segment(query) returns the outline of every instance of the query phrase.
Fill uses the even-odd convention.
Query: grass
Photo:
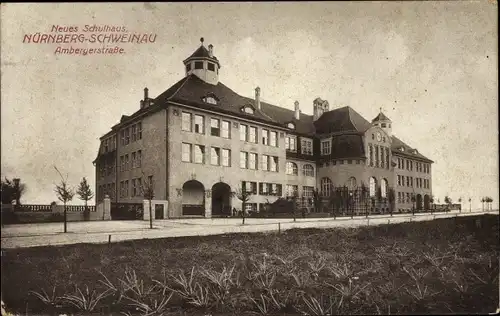
[[[268,234],[243,234],[129,241],[107,245],[85,244],[54,247],[3,250],[2,263],[2,298],[9,310],[25,315],[57,315],[61,314],[98,315],[264,315],[300,314],[304,315],[385,314],[410,314],[491,313],[497,309],[499,301],[499,229],[498,216],[484,216],[441,219],[430,221],[345,229],[300,229]]]

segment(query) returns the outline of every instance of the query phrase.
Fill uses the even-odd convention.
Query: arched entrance
[[[416,197],[416,210],[422,210],[422,196],[421,194],[417,194]]]
[[[182,188],[182,215],[196,215],[205,216],[205,195],[204,188],[203,184],[198,181],[194,180],[190,180],[185,182]]]
[[[430,199],[429,195],[425,194],[427,195],[424,195],[424,210],[430,210]]]
[[[227,184],[222,182],[218,182],[212,186],[212,216],[231,216],[231,187]]]

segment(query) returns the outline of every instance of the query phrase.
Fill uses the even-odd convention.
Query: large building
[[[232,193],[243,187],[253,193],[245,207],[247,211],[258,211],[278,198],[293,195],[296,191],[306,204],[317,188],[327,199],[333,188],[346,187],[355,192],[365,187],[370,197],[377,195],[387,198],[389,191],[394,193],[394,211],[404,212],[413,209],[429,209],[432,193],[431,160],[392,134],[392,121],[381,111],[370,123],[350,107],[331,108],[328,102],[319,98],[312,100],[313,116],[301,112],[299,102],[295,102],[293,110],[263,102],[260,98],[260,87],[255,88],[254,98],[241,96],[219,81],[220,62],[214,55],[212,44],[206,47],[202,44],[183,62],[186,76],[155,98],[150,97],[147,88],[136,112],[129,116],[123,115],[118,123],[102,137],[98,155],[95,161],[97,201],[102,200],[106,194],[116,203],[142,203],[141,187],[146,183],[154,183],[154,201],[168,201],[167,217],[196,216],[208,217],[227,214],[234,208],[241,209],[241,201]],[[387,211],[387,204],[375,203],[369,205],[371,211]]]

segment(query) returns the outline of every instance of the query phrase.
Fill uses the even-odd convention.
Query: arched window
[[[329,196],[332,188],[332,182],[328,177],[327,179],[326,177],[321,179],[321,191],[323,196]]]
[[[298,175],[298,168],[296,163],[291,162],[287,162],[286,165],[286,174],[289,175]]]
[[[376,194],[377,181],[376,180],[374,177],[371,177],[369,181],[369,189],[370,197],[374,197]]]
[[[350,177],[347,183],[348,188],[352,190],[353,189],[355,189],[357,185],[356,178],[354,177]]]
[[[388,185],[388,181],[386,179],[382,179],[381,182],[381,197],[385,198],[387,197]]]
[[[304,176],[308,176],[313,177],[314,175],[314,168],[313,166],[309,164],[305,164],[303,167],[303,174]]]

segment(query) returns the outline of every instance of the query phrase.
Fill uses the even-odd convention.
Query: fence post
[[[111,244],[111,234],[109,234],[108,239],[108,244]]]
[[[279,222],[278,224],[278,231],[280,234],[281,230],[281,226]]]

